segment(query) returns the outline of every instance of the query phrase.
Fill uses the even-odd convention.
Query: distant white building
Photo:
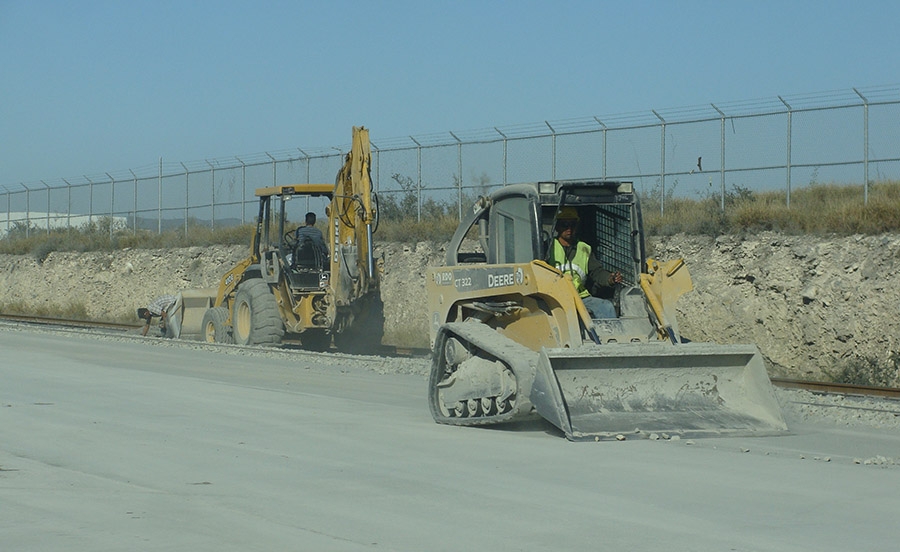
[[[18,228],[30,227],[32,231],[67,228],[81,229],[92,222],[96,224],[109,219],[109,215],[71,215],[64,213],[30,212],[0,212],[0,238],[5,237],[9,231]],[[112,217],[112,230],[119,230],[127,228],[128,220],[124,217]]]

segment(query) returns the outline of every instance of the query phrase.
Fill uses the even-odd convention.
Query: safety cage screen
[[[622,273],[625,285],[636,285],[635,279],[633,243],[632,236],[632,206],[628,204],[610,204],[599,206],[597,215],[594,220],[594,232],[597,242],[593,249],[593,254],[601,263],[603,267],[612,272],[618,271]]]

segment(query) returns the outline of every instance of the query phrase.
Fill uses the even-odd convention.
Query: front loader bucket
[[[590,345],[574,349],[542,349],[530,398],[538,413],[563,431],[570,440],[609,439],[622,435],[626,437],[673,436],[696,437],[709,436],[764,435],[786,432],[787,428],[757,347],[750,345],[720,345],[704,343],[678,343],[643,343]]]
[[[169,337],[182,338],[198,338],[202,333],[202,319],[207,309],[215,303],[217,290],[213,288],[205,288],[201,289],[184,289],[176,295],[176,302],[172,308],[170,326],[174,326],[175,332]]]

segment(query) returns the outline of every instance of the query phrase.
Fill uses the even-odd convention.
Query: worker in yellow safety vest
[[[578,230],[580,218],[576,209],[572,207],[563,207],[558,213],[555,231],[557,236],[551,247],[549,262],[563,272],[571,275],[576,290],[593,318],[616,318],[615,307],[611,301],[591,295],[589,288],[612,286],[622,283],[623,279],[621,272],[611,272],[602,268],[599,261],[593,256],[591,246],[578,240]]]

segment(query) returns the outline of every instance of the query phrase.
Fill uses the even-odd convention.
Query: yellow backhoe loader
[[[344,351],[369,352],[380,345],[383,332],[383,307],[380,294],[380,276],[383,270],[383,260],[375,258],[373,240],[378,221],[377,204],[370,177],[370,148],[367,128],[353,127],[352,147],[333,184],[306,184],[282,185],[257,189],[254,194],[259,197],[259,211],[248,257],[224,274],[216,290],[189,290],[183,293],[182,336],[195,335],[208,342],[236,343],[243,345],[280,343],[285,336],[298,337],[303,347],[324,351],[333,344]],[[323,197],[331,201],[325,209],[327,228],[323,235],[327,251],[316,248],[299,238],[287,220],[303,220],[307,197]]]
[[[483,425],[519,420],[537,414],[554,424],[571,440],[596,440],[653,436],[767,435],[785,432],[787,428],[757,346],[692,343],[680,335],[673,305],[693,285],[683,260],[660,262],[646,258],[639,200],[630,182],[581,180],[509,185],[479,200],[461,222],[447,249],[446,266],[430,269],[427,287],[432,362],[427,399],[436,422],[457,425]],[[570,273],[548,263],[558,221],[563,210],[575,209],[580,216],[579,237],[607,271],[621,273],[623,281],[607,290],[616,316],[593,319]]]

